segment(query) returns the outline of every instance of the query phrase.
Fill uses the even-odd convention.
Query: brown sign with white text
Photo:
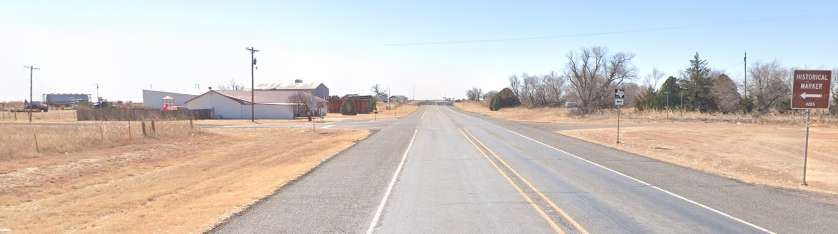
[[[832,72],[828,70],[794,70],[791,104],[793,109],[812,109],[829,108]]]

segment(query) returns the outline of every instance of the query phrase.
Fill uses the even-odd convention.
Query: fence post
[[[155,122],[154,120],[151,120],[151,128],[153,136],[156,137],[158,136],[156,129]]]
[[[103,142],[104,142],[104,123],[100,123],[100,141]]]
[[[33,136],[35,145],[35,148],[37,153],[40,153],[38,140],[37,137],[36,133],[33,132]]]
[[[131,124],[130,118],[128,121],[128,137],[129,141],[132,140]]]
[[[147,137],[146,126],[145,121],[142,121],[141,123],[142,133],[143,137]]]

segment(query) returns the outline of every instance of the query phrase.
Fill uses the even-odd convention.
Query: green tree
[[[709,76],[710,72],[707,61],[701,59],[697,52],[690,62],[690,65],[683,73],[681,81],[681,85],[684,89],[685,106],[691,110],[697,110],[703,112],[709,112],[717,110],[711,93],[712,85],[713,85],[711,77]]]
[[[681,101],[680,97],[682,92],[677,82],[677,78],[670,76],[665,81],[661,86],[659,91],[657,93],[659,102],[656,108],[661,109],[670,109],[681,106]]]
[[[655,109],[657,109],[658,104],[657,103],[658,99],[654,87],[650,86],[643,87],[641,92],[636,98],[634,105],[636,110],[641,111]]]

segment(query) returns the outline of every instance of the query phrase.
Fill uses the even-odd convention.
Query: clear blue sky
[[[770,61],[776,59],[787,67],[827,68],[838,67],[837,3],[832,1],[456,1],[157,1],[4,1],[0,5],[0,100],[22,100],[28,96],[28,71],[22,66],[33,63],[43,69],[35,73],[36,101],[44,93],[95,93],[95,84],[100,83],[102,96],[111,100],[141,100],[141,89],[152,87],[157,90],[197,93],[232,79],[249,86],[249,54],[244,48],[251,45],[263,51],[258,53],[257,83],[291,82],[295,78],[326,83],[334,94],[368,93],[371,84],[380,83],[396,94],[412,95],[414,89],[417,98],[462,97],[466,88],[500,89],[507,85],[507,76],[523,73],[538,74],[563,71],[567,52],[584,47],[603,46],[613,52],[622,51],[636,54],[635,64],[642,76],[655,67],[673,76],[686,66],[693,53],[698,52],[707,59],[714,70],[722,70],[735,79],[742,79],[742,55],[747,50],[752,61]]]

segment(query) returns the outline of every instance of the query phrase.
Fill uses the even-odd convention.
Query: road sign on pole
[[[791,100],[792,109],[824,109],[829,108],[832,72],[828,70],[795,70],[793,80],[793,90]]]
[[[791,100],[791,105],[793,109],[803,109],[807,110],[805,123],[806,127],[806,132],[804,144],[804,159],[802,184],[807,186],[806,175],[808,159],[808,149],[809,133],[811,109],[824,109],[829,108],[832,72],[828,70],[794,70],[793,83]]]
[[[617,106],[623,106],[624,104],[625,93],[623,89],[615,89],[614,100],[614,105]]]
[[[624,105],[624,103],[625,93],[623,89],[617,88],[614,93],[614,105],[616,106],[618,114],[617,119],[617,138],[616,143],[619,144],[620,142],[620,123],[621,111],[620,107]]]

